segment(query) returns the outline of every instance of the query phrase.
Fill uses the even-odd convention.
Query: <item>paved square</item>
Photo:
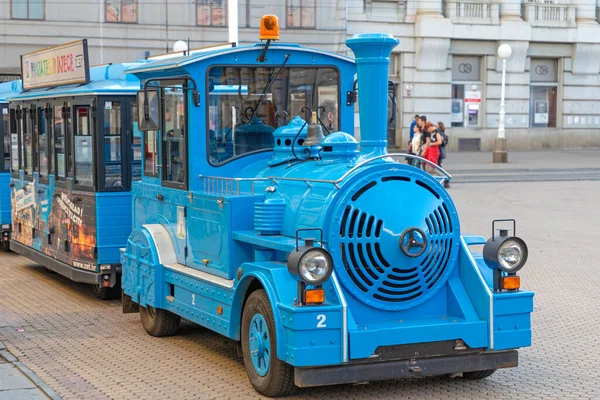
[[[510,370],[502,370],[486,380],[478,382],[439,378],[391,381],[352,386],[346,385],[297,391],[294,398],[345,399],[381,398],[432,399],[525,399],[600,398],[600,277],[600,251],[600,181],[573,182],[519,182],[456,184],[451,189],[460,214],[463,233],[490,235],[492,218],[516,218],[518,234],[526,240],[530,250],[530,258],[521,275],[523,287],[536,292],[533,320],[533,347],[520,351],[520,367]],[[166,338],[152,338],[144,332],[137,314],[122,315],[118,301],[102,302],[95,299],[88,288],[51,273],[20,256],[9,253],[0,255],[0,338],[10,351],[65,399],[196,399],[259,398],[248,382],[233,342],[202,328],[186,324],[177,336]]]

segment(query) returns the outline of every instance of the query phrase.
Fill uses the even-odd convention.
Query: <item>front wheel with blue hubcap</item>
[[[260,289],[253,292],[248,298],[243,309],[241,333],[242,354],[248,377],[255,390],[261,394],[270,397],[284,396],[289,394],[295,389],[293,374],[293,368],[288,364],[278,359],[276,352],[276,331],[270,302],[264,290]]]

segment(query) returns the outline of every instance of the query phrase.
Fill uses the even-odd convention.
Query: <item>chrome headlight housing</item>
[[[325,282],[331,275],[333,271],[333,261],[331,256],[324,248],[303,246],[290,253],[287,261],[288,271],[295,277],[305,283],[310,285],[317,286]]]
[[[492,238],[487,241],[484,247],[483,252],[484,259],[487,265],[492,269],[499,269],[507,273],[515,273],[521,269],[526,263],[528,255],[528,250],[524,241],[516,236],[499,236],[501,237]]]

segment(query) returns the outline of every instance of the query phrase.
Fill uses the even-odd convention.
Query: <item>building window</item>
[[[530,80],[531,84],[530,91],[530,127],[556,127],[557,91],[558,84],[557,81],[557,59],[531,59],[530,68]]]
[[[286,7],[286,28],[316,28],[316,6],[315,4],[316,0],[287,0]]]
[[[44,0],[11,0],[11,17],[14,19],[20,19],[43,20],[44,18],[44,7],[45,5]]]
[[[481,80],[481,58],[471,56],[467,57],[453,56],[452,65],[452,91],[451,114],[451,126],[456,127],[474,128],[481,127],[482,106],[481,103],[482,96],[481,89],[482,85]]]
[[[197,7],[196,12],[196,24],[199,26],[227,26],[227,9],[225,0],[196,0]]]
[[[105,18],[106,22],[136,23],[138,18],[137,11],[137,0],[106,0],[105,7]]]

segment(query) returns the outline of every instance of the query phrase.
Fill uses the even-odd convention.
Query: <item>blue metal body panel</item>
[[[109,193],[103,192],[101,193],[96,193],[96,243],[98,258],[98,264],[120,264],[120,250],[126,242],[127,238],[131,232],[132,228],[131,205],[131,192],[119,192]]]
[[[0,224],[5,225],[11,225],[11,211],[10,190],[9,186],[10,178],[10,172],[2,172],[0,175]]]
[[[472,253],[468,246],[486,243],[482,237],[461,236],[459,215],[449,194],[430,174],[386,157],[386,130],[382,90],[387,87],[388,55],[397,41],[386,35],[363,35],[348,42],[357,55],[361,109],[361,144],[343,132],[332,134],[321,143],[320,159],[285,163],[292,154],[289,146],[275,144],[275,149],[238,158],[216,167],[207,160],[207,145],[206,128],[206,108],[188,107],[190,177],[187,191],[162,187],[159,178],[145,177],[133,187],[134,230],[122,255],[124,292],[136,303],[166,309],[233,339],[240,340],[240,320],[248,291],[263,287],[271,304],[277,340],[277,357],[291,365],[301,367],[342,364],[371,357],[384,347],[461,339],[470,348],[488,351],[519,348],[531,344],[530,317],[533,293],[524,291],[492,293],[491,271],[479,255]],[[142,81],[181,76],[193,76],[205,105],[207,71],[212,65],[254,65],[262,47],[250,46],[147,64],[132,70]],[[298,240],[315,239],[333,256],[334,274],[324,284],[325,304],[299,307],[297,281],[287,270],[286,261]],[[286,54],[292,54],[287,65],[332,65],[340,69],[340,93],[351,91],[355,66],[346,58],[289,45],[276,45],[267,50],[267,66],[281,65]],[[401,252],[406,232],[417,229],[426,245],[423,254],[411,255]],[[340,104],[343,129],[353,133],[353,105]],[[289,136],[301,125],[298,119],[272,133],[277,140]],[[229,191],[226,181],[233,177],[236,187]]]
[[[10,225],[12,221],[11,214],[10,191],[9,185],[10,179],[10,171],[0,172],[0,225]],[[0,109],[2,109],[2,113],[8,112],[8,100],[18,94],[22,91],[22,85],[21,80],[16,80],[14,81],[0,83]],[[0,138],[1,138],[10,133],[4,131],[4,124],[0,124]],[[3,152],[7,153],[5,148]],[[0,118],[3,118],[3,114]]]

